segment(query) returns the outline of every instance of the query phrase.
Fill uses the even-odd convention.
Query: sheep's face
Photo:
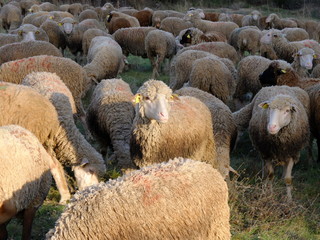
[[[280,31],[271,30],[269,31],[262,37],[261,36],[260,42],[266,44],[271,44],[276,41],[280,39],[285,36],[285,35],[280,32]]]
[[[74,29],[74,28],[77,23],[76,21],[75,21],[71,18],[64,18],[66,19],[62,19],[62,21],[57,24],[62,28],[63,32],[67,34],[68,35],[70,35]]]
[[[313,59],[317,57],[312,49],[300,49],[296,55],[297,58],[298,56],[299,63],[301,67],[309,70],[312,69],[313,65]]]
[[[282,103],[283,104],[277,105],[277,103],[268,101],[260,103],[259,105],[263,110],[268,111],[267,115],[268,115],[267,129],[268,133],[272,135],[276,135],[281,129],[289,124],[291,120],[292,114],[295,110],[295,109],[294,105],[289,102],[286,102],[286,98],[282,100],[281,99]],[[279,99],[275,100],[278,101]]]
[[[189,44],[193,43],[192,42],[192,32],[191,30],[187,30],[182,36],[180,42],[180,44],[184,45]]]
[[[99,183],[98,177],[96,171],[88,161],[87,159],[84,159],[80,165],[78,166],[74,166],[73,169],[74,173],[77,183],[79,190],[82,190],[92,185]]]
[[[259,21],[257,20],[259,19],[261,15],[260,12],[256,11],[253,11],[251,15],[253,20],[255,21]]]

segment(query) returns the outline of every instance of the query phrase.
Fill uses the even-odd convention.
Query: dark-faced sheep
[[[77,193],[74,198],[60,218],[56,223],[55,228],[47,233],[46,238],[51,240],[64,239],[74,240],[91,238],[96,239],[130,239],[134,240],[151,239],[219,239],[230,240],[230,212],[228,204],[228,188],[220,174],[214,169],[210,165],[188,159],[176,158],[165,163],[158,164],[135,171],[120,178],[94,186],[87,190]]]
[[[309,96],[305,91],[299,88],[293,88],[285,86],[275,86],[271,87],[262,88],[249,105],[234,113],[235,120],[238,124],[241,122],[240,126],[249,126],[249,135],[254,147],[258,152],[264,164],[263,173],[271,185],[274,174],[274,167],[277,165],[283,165],[283,175],[287,190],[287,197],[290,202],[292,198],[291,192],[292,188],[292,178],[291,174],[294,163],[299,162],[300,151],[308,144],[310,136],[310,131],[308,115],[309,111]]]
[[[179,156],[185,157],[209,163],[216,168],[217,164],[211,117],[210,111],[201,101],[195,98],[186,96],[178,98],[172,94],[172,90],[162,81],[153,80],[149,80],[140,87],[135,96],[135,107],[136,113],[133,124],[130,150],[133,162],[139,167],[142,167],[156,163],[167,161],[171,158]]]

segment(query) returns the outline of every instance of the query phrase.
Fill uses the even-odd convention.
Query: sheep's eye
[[[290,111],[290,109],[288,109],[287,108],[286,113],[289,113]]]
[[[274,38],[279,37],[277,35],[273,35],[273,37],[276,37]]]
[[[36,32],[35,30],[35,34],[39,34],[41,32],[37,30]]]
[[[149,100],[151,99],[147,96],[143,98],[145,98],[145,100]]]

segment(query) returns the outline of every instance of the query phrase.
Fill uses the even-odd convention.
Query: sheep
[[[34,71],[40,71],[55,72],[63,81],[71,91],[76,103],[78,115],[83,116],[86,114],[82,105],[81,99],[91,87],[92,83],[86,76],[86,74],[82,67],[70,59],[60,57],[41,55],[22,59],[5,63],[0,66],[0,78],[2,81],[20,84],[24,77],[28,74]]]
[[[106,26],[108,30],[109,33],[112,34],[119,29],[123,28],[127,28],[132,27],[130,24],[129,20],[123,17],[112,17],[112,15],[107,15],[109,16],[106,20]]]
[[[231,60],[234,64],[238,63],[240,59],[239,55],[235,49],[235,48],[230,45],[230,44],[223,42],[203,42],[205,43],[201,43],[187,47],[185,47],[178,51],[177,56],[182,53],[189,50],[198,50],[208,52],[216,55],[222,58],[227,58]]]
[[[103,152],[108,148],[106,147],[111,147],[114,154],[110,159],[114,160],[121,169],[123,170],[135,168],[131,160],[130,153],[130,140],[132,124],[135,113],[134,106],[132,102],[133,96],[129,85],[121,79],[110,79],[106,80],[102,80],[96,87],[93,93],[86,115],[86,122],[91,134],[96,138]]]
[[[233,114],[237,124],[241,123],[242,127],[246,125],[249,126],[249,135],[254,148],[258,151],[261,158],[264,164],[263,173],[271,187],[271,181],[274,176],[274,166],[283,165],[283,174],[287,192],[287,197],[288,201],[292,201],[292,178],[291,174],[293,165],[299,160],[300,150],[307,145],[310,135],[308,114],[309,110],[309,96],[305,91],[299,88],[293,88],[285,86],[275,86],[262,88],[249,105],[246,106]]]
[[[169,58],[170,61],[175,54],[176,54],[177,50],[177,45],[174,37],[173,34],[165,31],[156,29],[157,30],[150,31],[147,35],[145,39],[145,44],[147,55],[150,60],[151,64],[153,68],[152,78],[154,78],[159,75],[159,72],[161,64],[164,60],[165,58]]]
[[[234,14],[224,13],[220,13],[218,21],[223,21],[228,22],[226,21],[231,22],[229,21],[236,23],[240,28],[242,25],[242,20],[244,16],[243,14]]]
[[[49,2],[45,2],[39,5],[35,4],[30,7],[29,12],[33,13],[41,11],[45,11],[49,12],[58,10],[58,7],[56,5]]]
[[[114,38],[122,48],[124,55],[128,56],[129,52],[133,55],[140,56],[146,58],[147,56],[146,50],[145,47],[145,39],[147,35],[150,31],[157,29],[153,27],[132,27],[130,28],[126,28],[118,29],[113,35]]]
[[[194,27],[198,28],[199,29],[205,33],[213,31],[215,31],[223,33],[226,37],[228,40],[230,37],[231,33],[234,29],[239,27],[236,23],[232,22],[213,22],[205,20],[201,19],[202,14],[197,11],[190,11],[185,15],[185,20],[190,21],[193,23]]]
[[[86,19],[94,19],[98,21],[99,21],[98,15],[95,11],[90,9],[87,9],[83,11],[79,14],[79,22],[80,22]]]
[[[308,70],[311,70],[313,67],[313,59],[318,57],[315,54],[314,50],[309,48],[302,48],[295,54],[294,59],[294,60],[291,65],[293,69],[295,69],[301,77],[308,77],[309,75]]]
[[[274,60],[272,61],[266,58],[259,56],[247,56],[240,61],[238,65],[238,82],[234,96],[238,101],[243,102],[243,95],[249,92],[251,92],[253,96],[261,89],[261,85],[259,79],[259,75],[263,73],[267,69],[271,62],[276,62],[280,64],[285,67],[291,67],[290,64],[282,60]]]
[[[234,148],[237,136],[237,128],[233,118],[232,113],[227,105],[224,104],[221,100],[210,94],[199,89],[191,87],[184,87],[174,92],[174,93],[183,96],[190,96],[195,97],[202,101],[209,109],[211,113],[212,120],[214,133],[214,137],[216,145],[216,149],[218,162],[218,169],[224,178],[228,178],[229,172],[232,168],[230,166],[230,154],[233,149]]]
[[[41,24],[40,28],[44,30],[48,36],[49,40],[49,42],[55,46],[56,48],[61,49],[62,54],[64,54],[64,50],[66,49],[67,44],[65,36],[61,30],[57,22],[50,19],[48,19],[43,23]]]
[[[274,13],[270,13],[266,20],[267,21],[265,22],[270,24],[272,28],[278,29],[280,30],[286,28],[295,28],[297,27],[297,23],[294,21],[289,19],[281,18],[276,14]]]
[[[160,24],[159,29],[162,30],[172,33],[174,36],[178,36],[181,31],[188,28],[192,27],[192,23],[188,21],[184,21],[183,19],[176,17],[168,17],[164,19],[163,19]]]
[[[103,176],[106,169],[103,158],[85,139],[76,126],[73,119],[73,115],[76,109],[75,108],[74,100],[71,93],[67,87],[55,73],[43,72],[34,72],[27,75],[23,80],[21,84],[26,86],[30,86],[50,101],[57,111],[60,128],[58,134],[54,137],[57,138],[54,150],[56,158],[65,166],[69,165],[73,166],[73,170],[77,181],[78,187],[81,190],[88,186],[98,183],[98,176]]]
[[[245,27],[240,27],[233,30],[230,36],[230,38],[228,42],[229,44],[238,50],[238,42],[239,34],[242,30],[250,28],[257,30],[259,29],[258,27],[254,26],[243,26]]]
[[[308,32],[310,39],[311,39],[315,40],[319,42],[320,38],[319,40],[320,27],[319,22],[315,20],[306,20],[305,23],[304,29]]]
[[[190,74],[188,85],[192,87],[198,88],[206,92],[210,93],[219,99],[226,104],[230,102],[236,86],[236,82],[227,66],[218,57],[214,56],[210,56],[198,59],[193,62],[192,67]]]
[[[169,13],[167,11],[163,10],[157,10],[155,11],[154,12],[152,18],[152,26],[156,28],[159,28],[161,24],[161,21],[165,18],[169,16]]]
[[[196,28],[191,27],[181,31],[178,36],[177,39],[181,45],[182,44],[185,47],[198,44],[205,42],[227,42],[226,38],[222,33],[218,32],[212,32],[205,34],[200,30]]]
[[[198,239],[231,239],[229,220],[230,216],[228,203],[228,189],[226,184],[219,173],[209,165],[201,162],[180,158],[176,158],[166,163],[156,164],[130,173],[120,178],[103,183],[76,194],[71,202],[56,223],[55,228],[46,233],[46,239],[84,239],[88,238],[101,239]],[[91,207],[101,203],[104,207]]]
[[[89,29],[84,32],[82,40],[82,46],[83,54],[86,55],[88,54],[88,52],[91,42],[93,38],[98,36],[102,36],[113,37],[106,31],[104,31],[100,29],[92,28],[94,29]]]
[[[132,161],[140,168],[149,165],[162,162],[178,156],[185,157],[209,163],[216,168],[217,164],[211,117],[210,112],[206,106],[199,100],[195,98],[186,96],[178,98],[172,94],[172,90],[167,85],[161,81],[151,79],[145,82],[138,90],[134,100],[136,113],[133,123],[130,147]]]
[[[140,26],[145,27],[152,26],[152,22],[153,10],[149,8],[145,8],[141,10],[134,13],[133,14],[132,16],[137,18],[139,22]]]
[[[266,34],[269,34],[269,30],[263,30],[262,33],[262,37],[260,38],[260,55],[263,57],[267,58],[271,60],[275,60],[279,58],[278,57],[271,43],[269,43],[267,44],[262,41],[261,40]]]
[[[293,42],[289,42],[280,31],[281,30],[271,30],[261,38],[261,42],[267,44],[272,44],[273,47],[278,57],[287,61],[288,62],[292,63],[294,59],[294,54],[296,54],[297,53],[299,49],[306,47],[312,48],[315,52],[315,53],[320,55],[320,47],[319,43],[313,40],[308,40],[310,39],[299,41]]]
[[[106,79],[116,77],[119,72],[123,69],[125,64],[123,55],[122,50],[120,46],[116,41],[109,37],[103,36],[98,36],[93,38],[90,45],[87,58],[88,62],[83,68],[86,72],[87,76],[91,81],[98,82],[102,80],[102,79]]]
[[[237,45],[241,56],[244,56],[245,51],[248,51],[250,55],[256,54],[260,52],[260,39],[262,35],[262,33],[260,30],[251,28],[249,28],[241,30],[238,36],[238,40]]]
[[[32,223],[37,209],[41,206],[49,191],[51,185],[52,177],[50,171],[51,165],[54,164],[51,158],[35,136],[29,131],[17,125],[0,126],[0,140],[1,166],[0,179],[1,183],[0,196],[1,215],[0,220],[0,226],[1,230],[0,239],[8,239],[8,234],[6,228],[7,223],[20,212],[23,217],[23,228],[22,239],[31,239]]]
[[[320,66],[318,63],[313,69],[311,73],[310,77],[315,78],[320,78]]]
[[[12,4],[9,3],[1,7],[0,14],[0,20],[3,28],[7,31],[12,30],[17,28],[21,25],[22,21],[21,9],[20,9]]]
[[[23,41],[34,40],[50,41],[45,31],[40,28],[33,26],[35,25],[29,24],[22,24],[20,27],[14,30],[10,31],[10,33],[17,34],[18,34]]]
[[[22,21],[22,24],[32,24],[33,20],[38,17],[40,16],[49,15],[49,12],[41,11],[42,12],[38,12],[36,13],[30,14],[24,17]]]
[[[137,18],[134,17],[129,15],[122,12],[116,11],[112,11],[109,15],[113,17],[119,17],[127,19],[129,22],[131,27],[140,27],[140,24]]]
[[[245,15],[242,19],[241,25],[242,27],[247,26],[255,26],[259,27],[259,22],[261,21],[259,21],[261,17],[261,13],[259,11],[255,10],[254,10],[249,14],[251,15]]]
[[[24,41],[22,42],[14,43],[5,45],[5,46],[0,47],[0,65],[6,62],[12,61],[24,58],[46,54],[51,56],[62,57],[62,55],[60,51],[55,46],[48,42],[44,41]]]
[[[219,20],[219,17],[220,13],[218,12],[204,12],[204,20],[207,20],[215,22]]]
[[[304,40],[309,39],[309,35],[307,31],[305,29],[299,28],[285,28],[281,30],[281,33],[283,33],[286,39],[291,42],[294,41],[300,41]]]
[[[73,3],[71,4],[70,4],[68,8],[68,12],[72,14],[73,16],[77,18],[82,11],[83,11],[83,7],[81,3]]]
[[[22,12],[22,15],[25,16],[28,11],[28,8],[29,10],[31,6],[35,4],[39,4],[41,3],[36,0],[22,0],[20,1],[19,1]]]

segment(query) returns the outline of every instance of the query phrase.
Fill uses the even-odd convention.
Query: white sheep
[[[266,23],[268,23],[270,24],[272,28],[278,29],[291,28],[295,28],[297,27],[297,23],[291,19],[281,18],[276,14],[275,13],[271,13],[266,19]]]
[[[134,240],[151,239],[220,239],[227,240],[231,239],[229,218],[230,214],[228,203],[228,191],[226,183],[218,172],[209,165],[201,162],[180,158],[176,158],[165,163],[156,164],[130,173],[120,178],[96,185],[76,194],[71,202],[56,223],[55,228],[46,233],[46,239],[54,240],[61,239],[102,239],[130,239]]]
[[[162,81],[154,80],[148,80],[140,87],[135,96],[135,108],[136,114],[133,123],[130,152],[131,151],[132,160],[138,167],[142,167],[156,163],[167,161],[171,158],[180,156],[206,162],[212,164],[212,166],[217,167],[217,163],[213,133],[211,115],[206,105],[196,98],[185,96],[178,98],[172,94],[172,90]]]

